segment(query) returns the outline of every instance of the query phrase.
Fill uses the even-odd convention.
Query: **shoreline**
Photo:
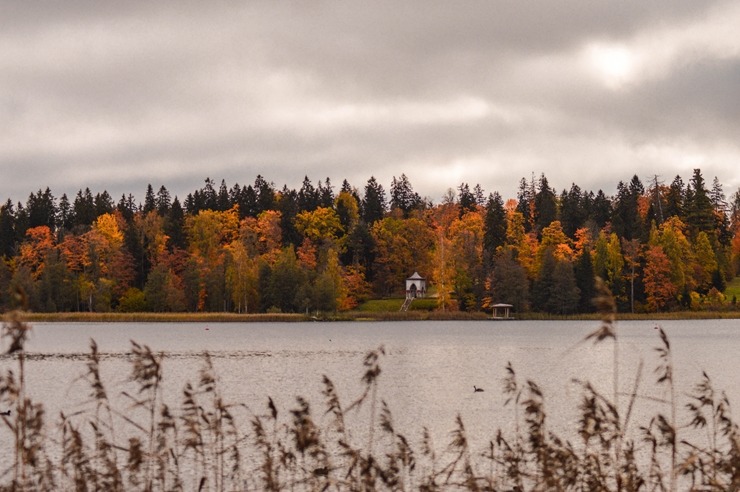
[[[511,320],[494,320],[487,313],[479,312],[419,311],[399,312],[374,312],[353,311],[344,313],[319,313],[319,316],[291,313],[262,313],[248,314],[226,313],[165,313],[149,312],[127,313],[110,312],[106,313],[86,312],[40,313],[20,312],[20,319],[29,322],[186,322],[205,322],[232,323],[259,322],[372,321],[376,322],[389,321],[437,321],[442,320],[481,321],[582,320],[598,321],[602,319],[602,315],[597,313],[588,313],[569,315],[554,315],[542,313],[516,313]],[[682,311],[662,313],[616,313],[616,320],[654,320],[658,321],[673,320],[740,319],[740,311]],[[8,321],[10,313],[3,313],[2,318],[3,322]]]

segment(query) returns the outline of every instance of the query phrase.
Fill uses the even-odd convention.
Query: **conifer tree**
[[[221,211],[225,211],[230,209],[232,205],[230,198],[228,189],[226,183],[224,179],[222,179],[219,189],[217,197],[217,210]]]
[[[93,201],[95,210],[95,216],[97,217],[104,214],[109,214],[113,212],[115,208],[115,205],[113,200],[109,193],[105,190],[102,192],[96,194]]]
[[[586,313],[595,311],[593,301],[596,293],[595,284],[595,278],[592,257],[589,249],[586,247],[579,257],[574,267],[575,281],[580,293],[578,304],[578,311]]]
[[[459,217],[462,217],[465,213],[476,210],[477,206],[476,196],[471,192],[468,183],[461,183],[458,188]]]
[[[73,225],[83,230],[89,230],[96,217],[95,212],[94,200],[91,192],[89,188],[85,188],[84,192],[79,190],[72,205],[73,213]]]
[[[503,247],[506,241],[507,226],[506,213],[502,197],[498,192],[490,193],[486,206],[486,212],[484,226],[484,261],[490,262],[494,257],[498,248]]]
[[[177,248],[184,250],[186,249],[185,224],[185,219],[184,212],[176,195],[169,208],[164,225],[164,230],[169,238],[167,245],[170,250]]]
[[[254,185],[254,190],[257,196],[257,207],[255,212],[255,216],[259,215],[262,212],[275,209],[276,195],[274,185],[268,182],[260,175],[258,175],[255,180]]]
[[[642,239],[646,232],[639,211],[639,201],[644,193],[644,187],[638,177],[635,174],[628,185],[620,181],[617,188],[617,195],[614,202],[612,221],[613,229],[620,238],[624,238],[628,240],[635,239]]]
[[[694,169],[693,175],[687,190],[686,203],[686,222],[690,236],[695,238],[698,233],[703,231],[716,237],[714,214],[714,209],[700,169]]]
[[[15,230],[15,213],[12,201],[9,198],[6,203],[0,206],[0,257],[11,258],[15,253],[15,247],[16,243],[15,239],[16,235]]]
[[[170,194],[166,187],[163,184],[158,191],[156,196],[155,203],[156,208],[157,212],[160,216],[166,216],[169,212],[171,205],[171,199]]]
[[[588,219],[592,220],[598,229],[604,228],[607,223],[612,220],[611,203],[610,199],[606,196],[601,188],[594,196],[592,191],[589,194],[589,198],[586,202],[586,207]]]
[[[301,187],[298,193],[297,198],[298,210],[299,212],[306,211],[314,211],[319,205],[319,194],[309,178],[305,176]]]
[[[57,220],[57,227],[65,231],[71,229],[72,225],[72,207],[65,192],[62,196],[59,201]]]
[[[155,196],[152,185],[148,183],[145,195],[144,203],[142,211],[146,214],[153,211],[157,209]]]
[[[525,232],[530,232],[534,225],[534,210],[535,204],[536,188],[533,175],[530,182],[528,183],[525,178],[521,178],[517,194],[517,203],[516,210],[520,213],[524,220],[524,224]]]
[[[376,180],[372,175],[365,187],[362,203],[362,218],[369,227],[375,222],[383,218],[386,211],[386,199],[385,192],[382,186]]]
[[[31,228],[43,225],[49,227],[50,230],[55,231],[57,211],[55,200],[48,186],[44,192],[39,189],[37,193],[30,195],[26,203],[26,207],[29,222],[28,225]]]
[[[320,207],[329,208],[333,207],[335,198],[332,184],[330,178],[327,177],[323,184],[319,182],[317,191],[318,197],[318,204]]]
[[[284,246],[301,244],[301,237],[295,226],[295,218],[301,211],[299,193],[284,186],[280,194],[280,198],[277,204],[277,210],[281,213],[280,221],[282,232],[282,238]]]
[[[561,195],[560,202],[561,209],[560,212],[560,220],[564,233],[570,238],[574,238],[576,230],[583,226],[586,219],[586,210],[584,209],[582,195],[580,187],[573,183],[568,193],[564,190]]]
[[[401,174],[400,178],[393,177],[390,192],[391,197],[390,202],[390,206],[391,210],[400,210],[406,219],[412,210],[420,207],[422,203],[421,197],[415,192],[409,180],[405,174]]]
[[[558,208],[556,195],[553,189],[549,185],[547,178],[542,174],[539,181],[538,193],[535,195],[534,218],[534,222],[538,231],[542,231],[546,227],[550,225],[553,221],[557,220]]]
[[[682,179],[678,174],[671,183],[665,195],[666,204],[665,215],[665,219],[675,216],[685,221],[685,214],[684,205],[686,190]]]

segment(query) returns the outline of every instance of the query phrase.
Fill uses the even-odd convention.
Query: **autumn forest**
[[[49,188],[30,194],[25,204],[7,200],[0,208],[0,311],[24,306],[38,312],[88,311],[155,312],[201,311],[251,313],[263,312],[350,311],[369,299],[404,296],[404,279],[416,271],[426,278],[438,310],[486,311],[492,303],[510,303],[515,310],[565,314],[591,311],[596,279],[601,277],[617,299],[620,312],[645,312],[731,308],[737,302],[722,295],[726,285],[740,270],[740,189],[727,198],[717,177],[710,186],[697,168],[686,182],[678,175],[667,185],[657,177],[644,184],[637,176],[618,184],[615,196],[581,189],[577,184],[558,193],[544,176],[521,179],[516,199],[505,200],[497,193],[464,183],[448,191],[439,204],[418,195],[407,176],[394,177],[388,191],[372,177],[359,189],[344,181],[337,190],[328,178],[315,184],[306,176],[300,189],[280,188],[258,175],[252,185],[217,183],[210,179],[181,201],[165,188],[148,186],[142,204],[129,193],[116,201],[105,191],[79,190],[74,198],[54,196]]]

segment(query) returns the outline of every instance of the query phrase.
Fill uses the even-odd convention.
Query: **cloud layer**
[[[522,3],[518,2],[306,2],[52,2],[0,2],[0,198],[23,200],[31,192],[49,185],[57,196],[86,186],[118,196],[129,191],[141,198],[147,184],[163,185],[179,196],[202,185],[204,177],[246,184],[261,174],[278,185],[299,186],[305,174],[316,182],[330,176],[336,186],[344,179],[360,189],[372,174],[387,188],[393,176],[407,175],[418,192],[436,201],[450,188],[466,182],[513,197],[520,178],[545,173],[551,185],[562,190],[574,182],[586,189],[613,191],[619,180],[657,175],[669,183],[676,174],[689,177],[693,168],[701,167],[706,178],[718,176],[728,194],[740,186],[740,98],[736,97],[740,81],[740,6],[737,2],[681,1],[630,2],[580,1]]]

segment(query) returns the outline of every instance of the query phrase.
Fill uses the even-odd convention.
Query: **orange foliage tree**
[[[401,291],[404,287],[406,278],[415,271],[428,271],[431,267],[435,243],[434,235],[425,222],[417,218],[410,218],[406,219],[387,217],[374,223],[371,232],[375,245],[376,256],[374,265],[375,269],[375,281],[377,290],[385,295]]]
[[[659,311],[666,307],[671,305],[675,300],[677,293],[676,285],[671,279],[671,264],[670,260],[660,245],[654,245],[647,248],[645,256],[644,282],[648,308],[653,311]]]

